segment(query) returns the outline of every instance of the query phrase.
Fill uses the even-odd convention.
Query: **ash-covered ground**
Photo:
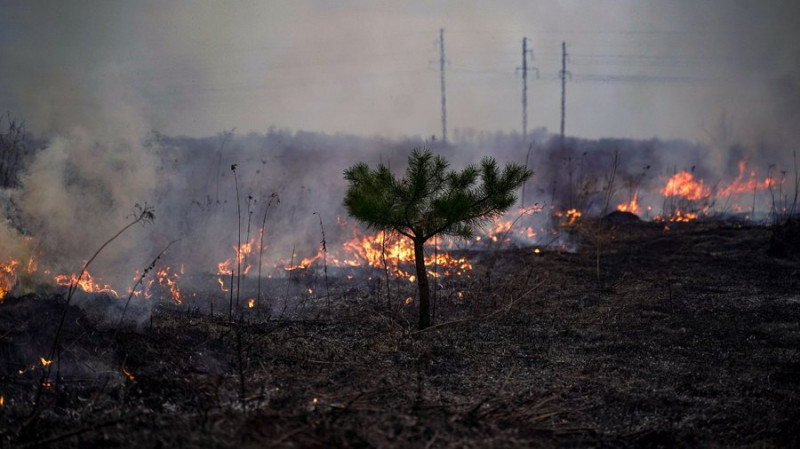
[[[403,306],[414,287],[390,280],[388,292],[383,276],[363,273],[352,281],[332,273],[326,291],[314,293],[276,317],[276,307],[233,307],[231,323],[221,291],[177,307],[165,299],[146,322],[118,327],[88,306],[71,307],[66,317],[59,357],[34,408],[43,369],[37,352],[50,346],[65,301],[57,292],[6,298],[0,310],[0,439],[3,447],[538,447],[567,446],[659,447],[797,447],[800,433],[800,267],[797,223],[776,227],[753,226],[717,221],[682,223],[615,223],[585,219],[569,231],[578,243],[575,253],[525,247],[473,252],[471,274],[438,281],[435,326],[417,332],[414,303]],[[299,277],[269,285],[268,295],[274,302],[303,295],[307,283],[321,280]],[[100,304],[117,299],[97,295],[83,300]]]

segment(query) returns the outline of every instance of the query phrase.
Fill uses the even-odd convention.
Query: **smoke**
[[[15,198],[21,220],[25,225],[25,231],[37,237],[40,248],[58,268],[74,267],[92,255],[91,251],[113,235],[135,214],[134,204],[146,202],[153,197],[155,184],[155,160],[148,148],[129,141],[101,141],[83,129],[77,128],[68,134],[54,137],[46,148],[38,152],[21,179],[21,187]],[[116,256],[121,257],[131,251],[130,243],[116,250]]]
[[[82,265],[102,243],[129,222],[137,204],[152,202],[156,186],[158,161],[155,157],[156,149],[145,141],[152,127],[151,115],[138,87],[128,59],[148,43],[139,40],[127,45],[133,31],[125,17],[125,7],[107,2],[79,2],[72,5],[31,3],[4,5],[4,41],[1,47],[5,62],[0,70],[8,88],[0,91],[0,99],[46,143],[32,153],[19,177],[20,186],[3,192],[4,221],[0,223],[0,240],[3,256],[19,259],[35,254],[48,264],[41,269],[54,273],[77,273]],[[144,237],[141,229],[135,229],[129,238],[121,239],[105,251],[97,264],[118,267],[107,271],[108,282],[127,281],[134,275],[131,263],[142,263],[138,246]]]
[[[155,207],[155,223],[135,227],[107,248],[89,271],[106,282],[123,288],[170,242],[179,238],[159,263],[206,275],[215,275],[218,263],[234,255],[234,244],[256,238],[270,198],[275,194],[264,232],[269,266],[316,254],[321,240],[320,217],[329,243],[347,240],[351,228],[342,224],[343,170],[356,162],[385,163],[402,173],[410,149],[426,145],[425,138],[390,136],[438,134],[440,114],[435,40],[439,27],[446,27],[449,119],[453,147],[437,146],[457,169],[491,154],[502,162],[525,162],[525,151],[533,141],[529,164],[536,174],[527,187],[526,202],[596,213],[606,212],[604,196],[617,153],[617,173],[610,206],[629,200],[634,190],[660,210],[658,190],[669,175],[683,169],[714,182],[735,177],[742,158],[762,173],[787,169],[800,113],[800,33],[792,21],[800,15],[797,1],[762,1],[642,3],[638,2],[508,2],[492,9],[475,3],[331,4],[327,2],[178,4],[89,1],[57,3],[30,1],[4,5],[0,41],[4,64],[0,65],[0,101],[48,142],[26,163],[19,187],[1,192],[0,257],[23,259],[36,253],[52,272],[77,272],[94,251],[134,217],[136,204]],[[530,127],[558,128],[559,89],[552,76],[560,70],[560,42],[568,41],[574,80],[568,86],[567,134],[621,137],[616,139],[568,138],[565,148],[541,128],[526,141],[513,132],[480,133],[469,129],[509,129],[519,124],[519,79],[514,76],[521,36],[529,36],[543,80],[529,83]],[[696,83],[629,85],[581,83],[581,74],[604,74],[621,56],[636,56],[633,74],[652,77],[653,64],[678,78],[698,79]],[[625,139],[652,135],[682,135],[691,140]],[[176,137],[205,135],[242,127],[229,137]],[[318,132],[265,129],[274,124]]]
[[[771,147],[791,147],[797,138],[797,112],[800,108],[800,96],[797,91],[800,77],[800,32],[794,20],[800,13],[800,3],[789,0],[769,0],[762,2],[736,0],[727,2],[672,2],[668,8],[656,12],[668,23],[680,24],[685,30],[702,30],[692,50],[698,66],[705,67],[709,75],[717,81],[706,90],[710,95],[706,96],[714,115],[699,118],[706,140],[719,152],[728,151],[727,147],[735,141],[753,146],[752,157],[758,157],[756,147],[764,143]]]
[[[216,2],[203,4],[77,1],[56,5],[36,0],[5,4],[0,25],[1,78],[0,103],[26,119],[37,132],[58,132],[91,122],[98,115],[126,117],[130,112],[144,112],[148,125],[170,135],[204,136],[219,129],[263,130],[269,126],[391,137],[439,133],[438,29],[445,28],[449,128],[519,129],[520,125],[520,41],[526,35],[535,57],[529,62],[542,76],[529,82],[530,127],[559,127],[561,42],[568,42],[570,80],[567,97],[567,133],[590,138],[619,137],[706,140],[724,113],[739,141],[751,141],[767,128],[770,134],[791,130],[784,106],[786,90],[797,77],[800,32],[793,22],[800,8],[793,0],[728,0],[656,2],[627,1],[457,2],[364,3],[360,2]]]

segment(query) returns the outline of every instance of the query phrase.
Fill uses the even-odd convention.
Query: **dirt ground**
[[[332,277],[328,295],[308,300],[301,309],[275,317],[276,308],[235,311],[240,318],[231,323],[219,304],[213,317],[205,302],[178,306],[162,303],[140,327],[116,329],[93,315],[91,307],[69,309],[62,337],[61,356],[35,408],[33,404],[45,369],[38,360],[51,344],[65,299],[53,293],[7,298],[0,308],[0,447],[460,447],[800,447],[800,261],[795,241],[775,241],[775,229],[719,221],[681,224],[625,223],[588,220],[569,230],[578,250],[513,248],[469,253],[474,266],[471,275],[438,281],[435,326],[417,332],[414,305],[400,306],[411,288],[390,282],[388,310],[386,289],[380,276],[350,284]],[[280,302],[284,287],[271,289],[273,301]]]

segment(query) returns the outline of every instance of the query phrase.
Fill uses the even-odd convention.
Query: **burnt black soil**
[[[269,318],[274,311],[242,310],[234,324],[218,311],[213,317],[198,305],[159,306],[138,330],[126,327],[116,334],[86,308],[69,310],[59,357],[37,407],[32,407],[43,370],[37,357],[48,349],[65,300],[52,294],[8,298],[0,307],[0,446],[5,447],[553,447],[799,447],[800,441],[800,266],[794,250],[774,252],[783,235],[770,228],[711,223],[664,224],[585,222],[568,231],[578,243],[576,253],[518,248],[472,254],[475,267],[469,277],[442,280],[438,290],[436,326],[420,333],[414,329],[414,306],[402,307],[406,292],[390,288],[391,311],[380,278],[342,286],[332,279],[331,294],[305,304],[303,312]],[[277,302],[283,289],[270,292]]]

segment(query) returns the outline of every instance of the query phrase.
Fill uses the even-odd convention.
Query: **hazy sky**
[[[559,130],[561,41],[567,42],[569,79],[567,83],[567,134],[585,137],[649,137],[702,139],[725,113],[730,127],[743,135],[773,124],[786,97],[779,86],[795,85],[800,63],[800,35],[794,22],[800,15],[800,2],[792,0],[669,0],[407,1],[10,1],[0,0],[0,108],[24,119],[35,132],[58,133],[76,126],[103,128],[107,131],[153,129],[169,134],[212,135],[224,129],[265,131],[271,126],[300,130],[395,136],[441,134],[438,29],[445,30],[448,135],[453,139],[456,129],[521,131],[521,50],[522,36],[527,36],[534,55],[528,81],[528,130],[542,125],[554,132]]]

